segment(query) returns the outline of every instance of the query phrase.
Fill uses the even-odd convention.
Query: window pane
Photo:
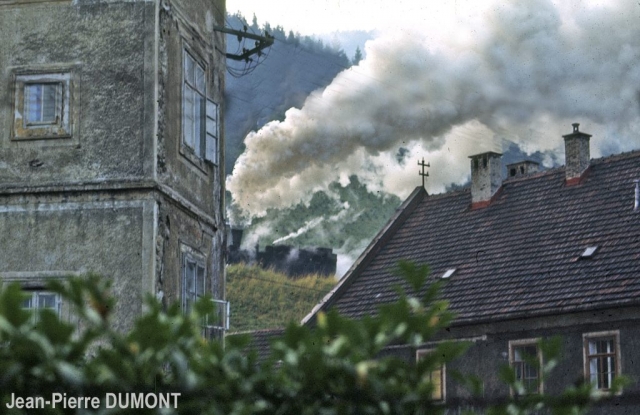
[[[191,262],[187,262],[186,281],[186,285],[187,293],[190,295],[194,295],[196,292],[196,282],[195,271],[196,267],[195,263]]]
[[[26,85],[25,90],[26,120],[30,123],[36,123],[42,121],[42,110],[43,88],[43,84],[29,84],[31,85]]]
[[[616,360],[615,339],[610,337],[600,338],[589,339],[587,343],[587,352],[589,356],[588,365],[589,363],[589,380],[597,389],[610,389],[613,381],[616,375]]]
[[[50,293],[38,293],[38,308],[41,309],[45,308],[49,309],[56,310],[57,308],[56,294]]]
[[[59,114],[58,107],[60,89],[61,85],[59,84],[44,84],[43,89],[43,101],[42,118],[42,122],[50,122],[55,123],[57,120],[57,114]]]
[[[207,107],[207,117],[217,121],[218,115],[217,113],[218,105],[212,101],[209,101],[209,105]]]
[[[185,85],[184,89],[183,106],[183,129],[184,141],[187,146],[194,149],[195,145],[194,129],[195,119],[194,120],[195,91],[189,86]]]
[[[198,297],[202,297],[204,295],[205,291],[205,271],[204,267],[198,266],[197,271],[197,295]]]
[[[216,137],[207,134],[207,159],[212,162],[216,164],[217,164],[218,160],[218,153],[217,149],[218,145],[218,141]]]
[[[205,100],[203,96],[195,92],[195,112],[194,117],[195,121],[194,128],[194,134],[196,138],[194,149],[197,156],[202,157],[203,153],[205,134],[204,126],[205,106]]]
[[[217,136],[217,122],[213,119],[207,117],[206,122],[206,129],[208,133],[214,136]]]
[[[27,123],[57,123],[61,114],[61,105],[62,85],[59,83],[43,83],[41,84],[29,84],[25,86],[25,105],[26,119]]]
[[[526,393],[539,393],[538,356],[538,350],[536,345],[524,345],[522,346],[513,347],[513,358],[512,365],[517,380],[521,382],[524,388]]]
[[[184,72],[185,80],[192,85],[194,85],[195,84],[194,79],[194,61],[189,54],[185,52],[185,65]]]
[[[26,310],[34,308],[33,307],[33,298],[30,292],[30,296],[26,299],[24,300],[22,304],[22,308]]]
[[[434,388],[432,394],[432,400],[442,400],[443,398],[442,370],[442,368],[432,371],[430,376]]]
[[[513,349],[514,361],[517,362],[518,362],[523,360],[522,356],[522,352],[521,348],[517,347]]]
[[[184,312],[190,312],[194,301],[196,296],[196,265],[193,261],[185,260],[185,266],[183,286],[184,306]]]
[[[203,69],[198,65],[196,65],[195,68],[195,81],[196,89],[204,95],[206,90],[205,85],[205,73]]]

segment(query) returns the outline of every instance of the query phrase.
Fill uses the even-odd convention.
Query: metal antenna
[[[422,162],[418,161],[418,166],[421,166],[421,171],[419,171],[419,174],[422,178],[422,186],[424,189],[425,185],[425,177],[428,177],[430,173],[426,172],[425,173],[425,168],[430,167],[430,163],[426,163],[424,162],[424,158],[422,158]]]

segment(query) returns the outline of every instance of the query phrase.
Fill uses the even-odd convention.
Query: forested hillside
[[[313,90],[326,87],[338,73],[351,65],[350,61],[343,51],[307,36],[303,37],[290,32],[285,35],[285,29],[279,26],[272,28],[268,23],[263,27],[259,27],[255,19],[250,25],[242,15],[228,16],[228,25],[233,28],[242,30],[246,26],[248,32],[258,34],[268,33],[275,37],[275,43],[260,57],[254,55],[249,63],[227,60],[230,71],[226,78],[225,93],[226,157],[227,161],[226,173],[231,174],[235,160],[244,149],[243,140],[250,131],[258,129],[269,121],[284,119],[285,111],[292,107],[300,107],[306,98]],[[240,43],[235,36],[229,35],[227,39],[227,52],[236,53]]]

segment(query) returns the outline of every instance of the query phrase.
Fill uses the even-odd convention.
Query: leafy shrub
[[[0,294],[0,413],[21,414],[33,413],[54,414],[116,413],[201,414],[439,414],[446,409],[430,400],[433,387],[429,374],[436,368],[464,353],[466,345],[461,343],[439,343],[438,352],[416,365],[391,357],[378,356],[385,346],[400,343],[418,346],[448,325],[453,317],[443,302],[437,300],[438,284],[431,286],[424,295],[418,296],[428,274],[428,267],[402,263],[399,268],[407,283],[396,303],[382,307],[378,316],[356,320],[347,319],[334,312],[319,315],[317,328],[289,325],[283,337],[273,342],[271,356],[266,362],[257,363],[255,353],[243,354],[248,339],[235,337],[224,348],[219,342],[207,342],[202,339],[199,324],[201,317],[213,311],[211,302],[204,300],[197,303],[193,314],[184,316],[176,304],[165,311],[151,296],[146,301],[146,310],[129,333],[119,333],[110,324],[113,300],[108,297],[105,280],[94,276],[53,284],[50,289],[61,294],[74,308],[80,326],[60,320],[48,310],[40,311],[37,324],[21,307],[23,295],[17,285],[4,286]],[[488,409],[491,414],[518,414],[549,407],[557,414],[583,414],[593,393],[589,384],[568,389],[561,397],[533,396]],[[106,393],[180,393],[176,408],[134,409],[105,408]],[[75,397],[99,397],[103,405],[98,409],[47,408],[39,410],[7,408],[14,396],[50,398],[55,393]],[[552,354],[545,357],[544,374],[553,368],[557,348],[552,344],[543,348]],[[518,387],[514,374],[505,369],[503,376],[514,389]]]

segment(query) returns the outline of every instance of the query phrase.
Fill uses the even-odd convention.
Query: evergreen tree
[[[354,65],[358,65],[359,63],[363,58],[363,56],[361,50],[358,45],[358,47],[356,49],[354,57],[352,61],[353,66]]]

